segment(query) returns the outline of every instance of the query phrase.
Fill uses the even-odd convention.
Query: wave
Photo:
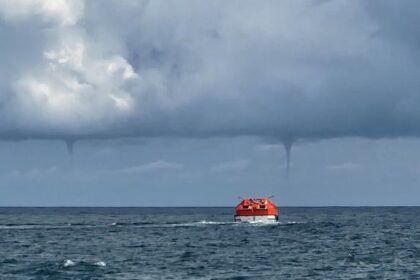
[[[68,259],[64,261],[63,266],[64,267],[68,267],[75,266],[76,264],[75,262],[70,259]]]
[[[78,266],[90,266],[105,267],[107,266],[106,262],[102,261],[91,262],[81,261],[74,261],[70,259],[66,259],[63,263],[62,265],[64,268],[68,268]]]
[[[14,229],[18,230],[37,229],[56,229],[68,227],[71,225],[58,225],[50,224],[52,225],[42,224],[15,224],[11,225],[7,224],[9,225],[0,225],[0,230],[5,229],[3,230]]]
[[[197,222],[201,224],[216,225],[226,225],[233,224],[236,222],[228,222],[212,221],[208,221],[204,220],[199,222]]]
[[[213,226],[229,226],[233,225],[238,226],[244,226],[251,225],[255,226],[266,225],[285,225],[302,224],[306,222],[294,221],[280,221],[276,222],[256,221],[245,222],[223,221],[218,221],[200,220],[202,221],[186,222],[125,222],[115,222],[108,224],[97,224],[77,223],[55,224],[35,224],[31,223],[25,224],[6,224],[0,225],[0,230],[18,230],[41,229],[60,229],[73,227],[76,228],[84,228],[111,227],[130,227],[153,228],[181,227],[190,227]]]
[[[106,265],[107,264],[103,261],[97,261],[99,262],[95,262],[94,265],[102,267],[105,267]]]
[[[308,222],[300,221],[282,221],[278,223],[281,223],[279,224],[286,225],[290,225],[301,224],[305,224]]]
[[[10,229],[18,229],[16,230],[22,229],[20,230],[27,229],[56,229],[73,227],[77,227],[81,228],[86,227],[102,227],[107,225],[101,224],[93,224],[73,223],[63,223],[49,224],[45,224],[39,223],[41,224],[26,223],[28,224],[0,224],[0,230],[5,229],[5,230]]]
[[[115,222],[111,223],[111,226],[135,226],[152,225],[157,223],[149,222]]]
[[[111,223],[111,227],[112,226],[126,227],[124,226],[136,227],[152,228],[161,227],[192,227],[196,226],[215,225],[230,225],[235,223],[233,222],[213,221],[209,221],[203,220],[202,221],[188,222],[163,222],[159,223],[147,222],[139,222],[125,223],[117,222]]]

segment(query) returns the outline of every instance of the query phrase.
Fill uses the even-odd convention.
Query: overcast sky
[[[274,195],[279,205],[420,205],[420,40],[417,35],[420,24],[420,3],[416,1],[226,1],[0,0],[0,205],[147,206],[235,205],[238,196]],[[286,148],[291,147],[290,175],[287,175]]]

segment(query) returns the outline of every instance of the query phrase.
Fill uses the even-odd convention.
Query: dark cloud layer
[[[0,44],[1,48],[0,85],[0,137],[9,140],[42,138],[63,139],[70,143],[78,139],[97,138],[172,136],[183,137],[200,137],[253,135],[288,143],[298,139],[319,139],[345,137],[382,138],[420,136],[420,117],[419,40],[416,36],[416,29],[419,24],[419,3],[415,1],[396,2],[392,1],[183,1],[179,2],[155,1],[4,1],[0,3]]]

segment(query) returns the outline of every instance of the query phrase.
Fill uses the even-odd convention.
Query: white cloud
[[[257,145],[256,148],[259,151],[265,151],[263,152],[272,151],[276,151],[280,150],[284,151],[284,149],[285,149],[283,144],[260,144],[262,145]]]
[[[178,171],[183,169],[184,168],[183,164],[177,163],[173,163],[162,160],[157,161],[135,166],[126,168],[121,170],[122,172],[129,173],[149,173],[159,171],[166,171],[171,170]]]
[[[215,172],[235,172],[242,171],[246,170],[249,166],[250,164],[248,160],[235,160],[233,161],[223,162],[215,165],[210,168],[210,171]]]
[[[19,117],[21,122],[30,127],[48,126],[58,131],[70,128],[74,131],[82,131],[89,127],[94,131],[94,129],[102,129],[98,123],[116,122],[120,119],[124,119],[135,107],[135,103],[131,93],[126,88],[128,83],[136,79],[137,75],[130,64],[119,55],[113,55],[109,57],[102,57],[100,47],[92,44],[77,33],[70,33],[59,36],[56,46],[44,52],[45,64],[35,69],[28,69],[28,73],[18,80],[15,87],[17,92],[16,97],[17,105],[22,113]]]
[[[326,169],[336,171],[353,171],[358,169],[361,168],[360,164],[352,162],[344,162],[346,163],[341,163],[337,164],[329,165],[325,167]]]
[[[14,21],[25,20],[32,16],[39,16],[46,22],[53,21],[63,26],[76,24],[80,17],[82,16],[84,8],[84,2],[80,0],[73,0],[69,1],[65,0],[0,0],[0,16],[7,20]]]
[[[59,168],[55,166],[50,166],[52,167],[35,167],[28,169],[25,170],[15,169],[10,172],[11,177],[20,177],[33,178],[37,178],[45,176],[49,176],[55,174],[59,171]]]

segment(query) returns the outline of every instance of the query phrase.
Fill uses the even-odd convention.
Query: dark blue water
[[[232,222],[233,209],[229,208],[0,208],[0,279],[420,279],[420,208],[282,208],[279,224],[236,224]]]

